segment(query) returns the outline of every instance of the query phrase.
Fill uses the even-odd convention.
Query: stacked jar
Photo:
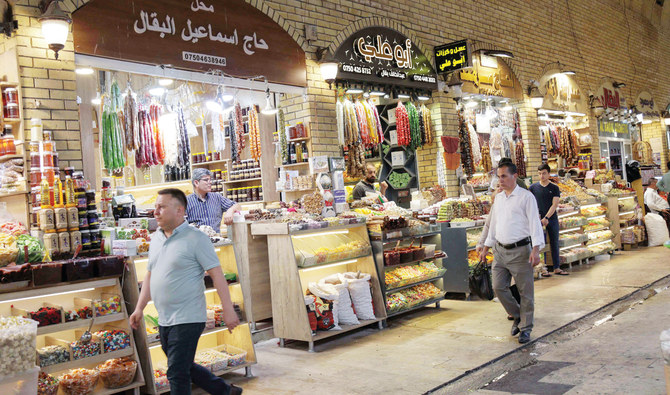
[[[256,186],[251,186],[235,188],[228,189],[226,192],[226,197],[231,200],[242,203],[247,202],[258,202],[263,201],[263,189],[261,185],[254,185]]]
[[[111,211],[112,194],[111,189],[111,178],[103,178],[102,181],[101,196],[100,201],[102,212],[103,217],[113,217],[113,213]]]
[[[3,106],[4,110],[3,117],[13,119],[19,119],[20,117],[19,109],[18,92],[17,88],[11,87],[7,87],[3,89],[2,94]]]

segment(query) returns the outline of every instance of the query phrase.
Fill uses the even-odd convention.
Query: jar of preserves
[[[81,235],[81,240],[82,250],[90,250],[91,248],[91,244],[90,231],[88,230],[82,230],[84,231],[80,231]]]
[[[55,232],[51,231],[44,234],[43,239],[45,250],[47,250],[50,256],[53,257],[59,253],[59,240],[58,236]]]
[[[10,103],[5,106],[4,114],[5,118],[19,119],[19,107],[17,103]]]
[[[59,252],[62,254],[67,254],[71,252],[71,246],[70,233],[66,231],[67,232],[62,232],[58,233],[59,248]]]
[[[247,189],[246,187],[244,188],[240,188],[240,192],[238,196],[239,201],[242,202],[246,202],[247,200]]]
[[[53,168],[51,167],[44,167],[43,170],[42,174],[42,178],[45,178],[50,186],[54,184],[55,178],[55,172]]]
[[[18,93],[17,89],[12,87],[9,87],[5,89],[3,93],[3,97],[5,105],[14,104],[18,105]]]
[[[8,137],[10,138],[5,138],[6,145],[5,148],[5,154],[10,155],[15,155],[16,151],[15,142],[13,137]]]
[[[53,151],[46,151],[42,152],[42,158],[43,166],[48,167],[54,167],[53,155]]]
[[[220,151],[217,151],[213,152],[213,160],[218,161],[222,160],[221,159],[221,155]]]

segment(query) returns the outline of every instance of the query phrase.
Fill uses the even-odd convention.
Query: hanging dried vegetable
[[[111,172],[122,170],[125,165],[124,153],[125,149],[123,128],[118,116],[118,112],[121,108],[120,99],[121,95],[117,84],[114,82],[111,87],[110,94],[103,107],[102,122],[102,132],[101,143],[104,168]]]
[[[278,126],[279,142],[281,151],[281,155],[282,163],[288,163],[289,161],[288,145],[286,133],[286,129],[285,118],[283,110],[281,107],[278,111]]]
[[[360,140],[359,125],[357,120],[356,111],[354,104],[349,99],[345,99],[343,103],[344,109],[344,133],[345,141],[347,145],[355,144],[359,144]]]
[[[365,110],[364,105],[360,101],[356,101],[354,105],[355,109],[356,117],[359,129],[360,137],[363,144],[366,148],[370,148],[372,145],[372,141],[370,136],[370,132],[368,124]]]
[[[237,142],[238,138],[238,135],[236,131],[236,118],[235,113],[231,112],[228,119],[229,125],[231,145],[231,161],[234,163],[240,163],[240,155],[239,146]]]
[[[410,143],[410,127],[408,113],[405,107],[400,100],[395,110],[396,122],[396,129],[397,133],[398,145],[404,146],[408,146]]]
[[[468,130],[467,123],[464,118],[463,110],[459,110],[458,117],[459,115],[459,138],[460,142],[461,162],[462,167],[465,174],[469,177],[474,173],[474,164],[472,156],[472,151],[470,135]]]
[[[368,104],[372,112],[372,116],[376,125],[377,141],[379,143],[383,142],[384,138],[383,136],[383,132],[379,115],[376,105],[373,104],[368,98]]]
[[[165,160],[164,142],[162,134],[158,125],[158,119],[162,111],[162,106],[153,103],[150,107],[150,121],[151,127],[153,134],[155,150],[156,157],[158,164],[163,164]]]
[[[345,145],[344,128],[344,105],[341,100],[337,100],[336,105],[336,117],[337,127],[338,143],[341,147]]]
[[[425,138],[425,144],[432,145],[435,139],[435,134],[434,130],[432,126],[430,110],[422,103],[421,110],[421,115],[423,122]]]
[[[190,165],[191,152],[190,147],[190,142],[188,136],[188,132],[184,113],[183,108],[180,103],[177,110],[179,131],[179,149],[178,166],[184,168],[188,168]]]
[[[410,133],[410,140],[409,147],[414,150],[421,146],[422,142],[418,111],[412,102],[408,102],[406,108],[408,116]]]
[[[235,121],[235,129],[234,129],[236,136],[236,141],[238,154],[239,156],[245,147],[244,130],[244,125],[241,106],[239,102],[235,101],[234,111]]]
[[[259,125],[258,114],[257,110],[255,105],[252,105],[248,113],[249,130],[249,134],[251,155],[256,161],[260,161],[261,155],[261,145]]]
[[[491,171],[492,169],[492,163],[489,146],[487,145],[483,145],[481,149],[481,165],[482,167],[484,172],[487,173]]]
[[[137,103],[136,102],[135,95],[129,88],[126,92],[126,96],[124,102],[124,121],[125,139],[126,151],[133,151],[139,148],[139,136]]]
[[[471,154],[473,161],[473,165],[476,165],[480,163],[482,158],[481,153],[479,141],[479,136],[476,130],[474,125],[468,122],[467,125],[469,134],[471,150]]]
[[[515,163],[517,168],[518,178],[526,178],[527,174],[526,173],[526,167],[525,160],[524,145],[522,139],[519,138],[516,142],[516,146],[515,150],[517,155],[515,155],[516,159]]]

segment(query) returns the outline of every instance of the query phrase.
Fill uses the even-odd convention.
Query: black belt
[[[526,238],[521,240],[515,243],[509,244],[503,244],[499,242],[498,241],[498,245],[506,249],[511,249],[519,247],[525,246],[531,243],[531,239],[532,238],[528,237]]]

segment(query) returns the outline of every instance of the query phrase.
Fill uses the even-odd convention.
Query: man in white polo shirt
[[[508,314],[514,318],[511,335],[519,334],[519,343],[528,343],[533,325],[534,305],[534,290],[533,267],[540,263],[539,251],[544,247],[545,243],[537,205],[533,194],[517,185],[517,169],[513,163],[501,163],[497,169],[498,179],[503,191],[497,194],[490,215],[491,219],[488,236],[480,253],[480,259],[484,261],[489,248],[493,247],[494,261],[492,272],[493,287],[496,295]],[[510,290],[510,282],[513,277],[521,298],[520,303],[515,300]]]
[[[229,385],[222,379],[213,375],[209,370],[195,363],[194,359],[199,338],[203,331],[207,321],[204,278],[205,271],[210,276],[216,289],[222,305],[225,324],[230,332],[239,324],[239,319],[234,309],[226,281],[217,256],[210,240],[204,233],[190,226],[184,219],[187,203],[185,194],[180,189],[166,189],[159,191],[155,206],[155,215],[159,228],[152,237],[149,252],[149,263],[136,308],[129,320],[132,327],[137,330],[143,317],[143,311],[149,301],[153,300],[158,313],[160,341],[168,360],[167,376],[170,383],[171,394],[187,395],[191,394],[191,381],[209,393],[218,395],[241,394],[242,388]]]

